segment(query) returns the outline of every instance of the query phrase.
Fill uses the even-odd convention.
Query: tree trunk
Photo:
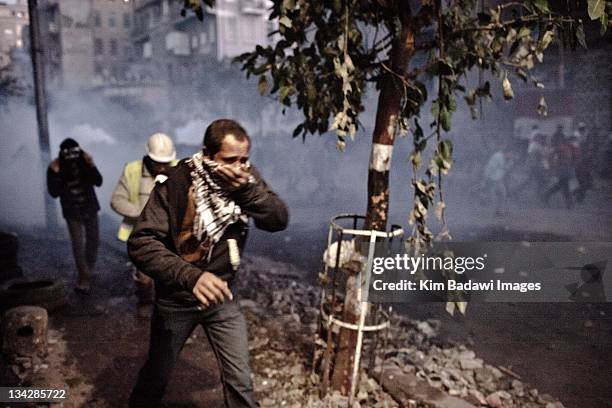
[[[398,14],[401,18],[402,26],[400,33],[394,40],[390,54],[390,68],[392,73],[388,72],[381,88],[378,101],[375,126],[372,138],[372,149],[369,162],[368,183],[368,202],[364,229],[385,231],[387,223],[389,206],[389,173],[397,123],[404,91],[402,80],[398,77],[404,75],[414,48],[414,33],[410,24],[411,12],[409,5],[398,1]],[[344,395],[348,395],[350,388],[351,376],[357,339],[357,331],[341,328],[339,338],[331,384],[333,389],[339,391]],[[357,297],[357,293],[360,283],[357,276],[350,276],[347,282],[346,294],[343,312],[343,321],[350,323],[357,324],[359,320],[359,313],[360,307]]]

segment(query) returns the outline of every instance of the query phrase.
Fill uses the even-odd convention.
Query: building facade
[[[215,3],[215,9],[205,9],[203,22],[189,10],[184,17],[181,13],[183,1],[177,0],[134,0],[134,23],[133,38],[136,57],[141,67],[141,74],[157,81],[166,81],[171,83],[192,81],[208,64],[221,62],[253,49],[257,43],[263,45],[268,43],[268,33],[270,29],[268,18],[267,4],[265,0],[220,0]]]
[[[23,47],[23,41],[22,37],[23,27],[28,25],[28,17],[27,0],[18,0],[13,4],[8,4],[4,2],[0,2],[0,67],[3,67],[11,63],[11,59],[10,55],[13,49],[21,50]]]
[[[132,24],[132,3],[128,0],[41,0],[39,3],[40,27],[48,84],[51,89],[85,89],[106,84],[115,84],[129,80],[129,66],[132,56],[131,36]]]
[[[40,0],[41,30],[49,86],[66,89],[124,84],[150,84],[158,86],[177,83],[189,82],[210,64],[216,64],[253,49],[256,44],[266,44],[271,27],[268,18],[267,4],[265,0],[219,0],[213,9],[206,9],[203,22],[189,11],[183,16],[181,12],[185,3],[181,0]]]
[[[131,34],[133,23],[133,2],[122,0],[91,0],[91,16],[94,56],[94,71],[96,84],[113,84],[131,81],[129,66],[133,59],[133,48],[131,42]]]

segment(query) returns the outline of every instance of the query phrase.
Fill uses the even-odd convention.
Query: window
[[[142,52],[143,50],[143,57],[146,58],[151,58],[152,54],[152,45],[150,41],[148,41],[143,44]]]
[[[130,28],[131,24],[131,17],[129,13],[124,13],[123,16],[123,24],[124,28]]]
[[[118,53],[117,40],[115,39],[111,39],[110,42],[110,54],[114,56],[116,56]]]
[[[94,51],[95,55],[103,55],[104,53],[104,44],[102,39],[98,38],[97,37],[94,41]]]
[[[240,39],[243,43],[252,44],[256,44],[258,39],[258,25],[256,19],[249,18],[244,16],[244,23],[239,26],[240,32]]]
[[[95,27],[101,27],[102,23],[101,22],[101,17],[99,12],[97,11],[95,11],[94,14],[94,23]]]
[[[172,52],[176,55],[184,55],[182,56],[190,55],[191,51],[190,46],[190,38],[187,33],[176,31],[172,31],[167,34],[165,40],[166,50]]]
[[[236,21],[237,19],[234,17],[228,17],[227,22],[224,26],[225,30],[226,40],[229,43],[236,43],[238,40],[237,32],[238,28]]]
[[[116,16],[114,12],[112,12],[109,14],[109,18],[108,23],[109,27],[115,27],[116,25]]]

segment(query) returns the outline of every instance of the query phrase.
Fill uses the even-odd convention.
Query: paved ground
[[[83,300],[74,299],[69,307],[53,315],[51,319],[53,328],[62,332],[67,346],[67,351],[76,364],[73,368],[73,381],[88,381],[95,385],[92,392],[87,396],[86,407],[94,403],[98,406],[116,407],[125,406],[139,369],[145,361],[148,341],[148,320],[134,318],[132,298],[102,298]],[[165,400],[167,407],[222,406],[223,400],[215,358],[206,341],[203,331],[197,330],[181,354],[171,380]]]

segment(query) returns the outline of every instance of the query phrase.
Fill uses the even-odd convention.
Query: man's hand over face
[[[94,167],[95,165],[93,158],[90,154],[84,151],[83,152],[83,157],[86,164],[91,167]]]
[[[227,282],[221,279],[215,275],[209,272],[204,272],[200,277],[192,290],[192,292],[200,302],[207,307],[213,304],[223,303],[225,299],[233,300],[233,296],[228,286]]]
[[[50,169],[55,173],[59,173],[60,169],[59,159],[55,159],[51,162],[50,167]]]
[[[224,180],[231,189],[233,191],[237,190],[244,186],[248,183],[250,173],[241,165],[240,166],[230,165],[220,165],[216,170],[217,174]]]

